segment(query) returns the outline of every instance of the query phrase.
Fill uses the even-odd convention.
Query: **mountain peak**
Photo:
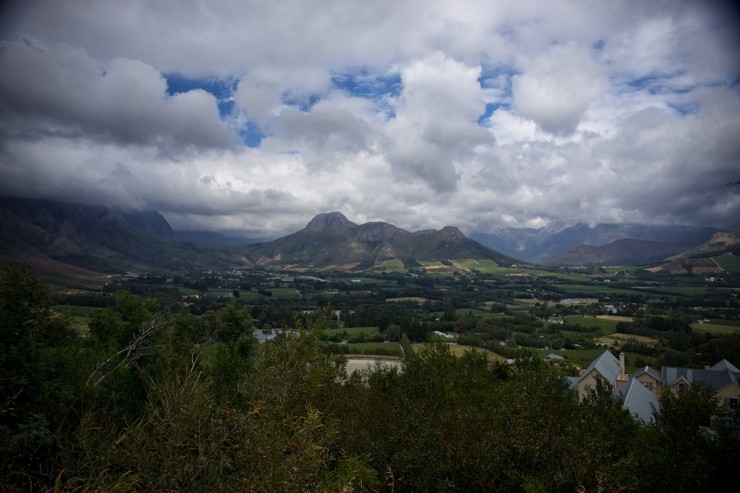
[[[450,239],[461,240],[466,239],[465,235],[456,227],[452,226],[445,226],[440,231],[445,237]]]
[[[340,212],[334,211],[334,212],[318,214],[308,223],[305,229],[311,231],[338,233],[345,233],[357,227],[357,224],[350,221]]]

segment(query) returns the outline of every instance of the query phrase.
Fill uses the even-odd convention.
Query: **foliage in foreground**
[[[295,323],[293,335],[284,335],[258,348],[251,335],[251,320],[238,303],[200,318],[175,317],[150,302],[126,295],[95,318],[89,339],[78,339],[63,320],[50,314],[43,287],[26,267],[14,264],[4,267],[0,281],[0,382],[3,398],[0,409],[0,491],[501,491],[713,491],[730,466],[740,459],[737,415],[722,416],[706,389],[694,388],[666,399],[654,425],[639,426],[604,386],[580,402],[564,381],[534,359],[523,358],[514,367],[492,362],[482,353],[472,352],[456,358],[444,345],[433,345],[406,356],[402,370],[381,367],[347,376],[342,362],[322,351],[318,338],[324,318]]]

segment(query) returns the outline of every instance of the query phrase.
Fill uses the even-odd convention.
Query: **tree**
[[[66,347],[76,342],[76,337],[64,318],[53,314],[49,307],[49,295],[43,284],[28,265],[11,261],[0,268],[0,472],[38,470],[47,458],[57,424],[64,413],[76,382],[69,374],[74,371],[74,359]]]
[[[217,313],[218,317],[217,333],[219,342],[214,355],[209,364],[209,373],[213,381],[213,387],[217,400],[222,403],[234,398],[239,380],[247,371],[256,344],[256,340],[253,335],[253,324],[251,316],[247,308],[233,300]]]

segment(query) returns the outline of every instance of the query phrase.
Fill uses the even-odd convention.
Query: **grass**
[[[363,333],[372,334],[378,334],[378,327],[352,327],[348,328],[324,329],[323,334],[330,337],[336,335],[341,335],[346,332],[349,337]]]
[[[661,286],[661,287],[653,289],[657,292],[660,292],[688,296],[697,296],[702,295],[706,293],[707,288],[703,286],[673,286],[665,287]]]
[[[385,300],[388,302],[413,302],[422,303],[429,300],[426,298],[422,297],[410,296],[410,297],[388,298]]]
[[[347,344],[350,354],[368,354],[389,355],[402,356],[401,346],[398,343],[368,342],[358,343]]]
[[[634,295],[635,291],[628,289],[613,288],[609,286],[593,285],[585,285],[575,284],[571,285],[565,284],[559,284],[554,286],[565,293],[588,293],[611,294],[623,294]]]
[[[272,297],[278,299],[293,299],[300,298],[300,293],[294,288],[271,288],[267,290],[272,292]]]
[[[397,259],[389,259],[391,260],[386,260],[369,270],[376,271],[401,272],[405,272],[406,269],[404,263]]]
[[[487,349],[467,345],[463,345],[456,343],[446,343],[450,350],[457,356],[461,356],[465,353],[472,350],[480,351],[488,355],[491,359],[496,360],[505,360],[506,358],[494,352]],[[426,346],[431,345],[428,343],[413,343],[412,347],[416,352]]]
[[[740,258],[730,254],[725,254],[713,258],[724,270],[732,274],[740,274]]]
[[[513,270],[508,267],[500,267],[495,261],[488,259],[460,259],[454,261],[461,266],[471,271],[476,271],[485,274],[502,274],[509,273]]]
[[[614,332],[619,321],[600,318],[579,316],[568,316],[564,319],[569,323],[574,325],[578,324],[582,327],[596,327],[608,332]]]
[[[101,308],[87,306],[77,305],[54,305],[50,308],[55,311],[72,316],[88,318],[95,310],[97,310]]]
[[[526,273],[534,277],[546,277],[579,282],[578,281],[582,282],[588,278],[576,274],[536,269],[521,269],[521,273]]]
[[[599,344],[605,344],[611,347],[616,346],[618,347],[630,340],[634,340],[640,343],[654,346],[658,342],[657,338],[650,337],[631,334],[615,333],[608,336],[602,337],[595,340]]]
[[[729,335],[740,331],[740,326],[734,325],[724,325],[713,323],[695,323],[691,324],[692,330],[698,333],[709,333],[713,335]]]

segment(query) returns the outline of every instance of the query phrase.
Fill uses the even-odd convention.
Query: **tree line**
[[[49,310],[49,294],[27,265],[14,263],[3,265],[0,283],[0,491],[394,491],[626,491],[716,491],[740,457],[740,427],[737,414],[718,408],[708,389],[696,386],[665,398],[653,424],[642,424],[629,415],[603,383],[581,401],[563,378],[536,359],[522,352],[514,365],[492,361],[480,351],[455,357],[443,343],[407,352],[401,369],[378,365],[370,370],[347,374],[344,360],[323,350],[319,336],[331,314],[318,311],[305,318],[295,317],[290,333],[257,345],[248,308],[235,299],[221,309],[198,315],[179,313],[152,300],[125,293],[92,317],[88,334],[76,333],[65,318]]]

